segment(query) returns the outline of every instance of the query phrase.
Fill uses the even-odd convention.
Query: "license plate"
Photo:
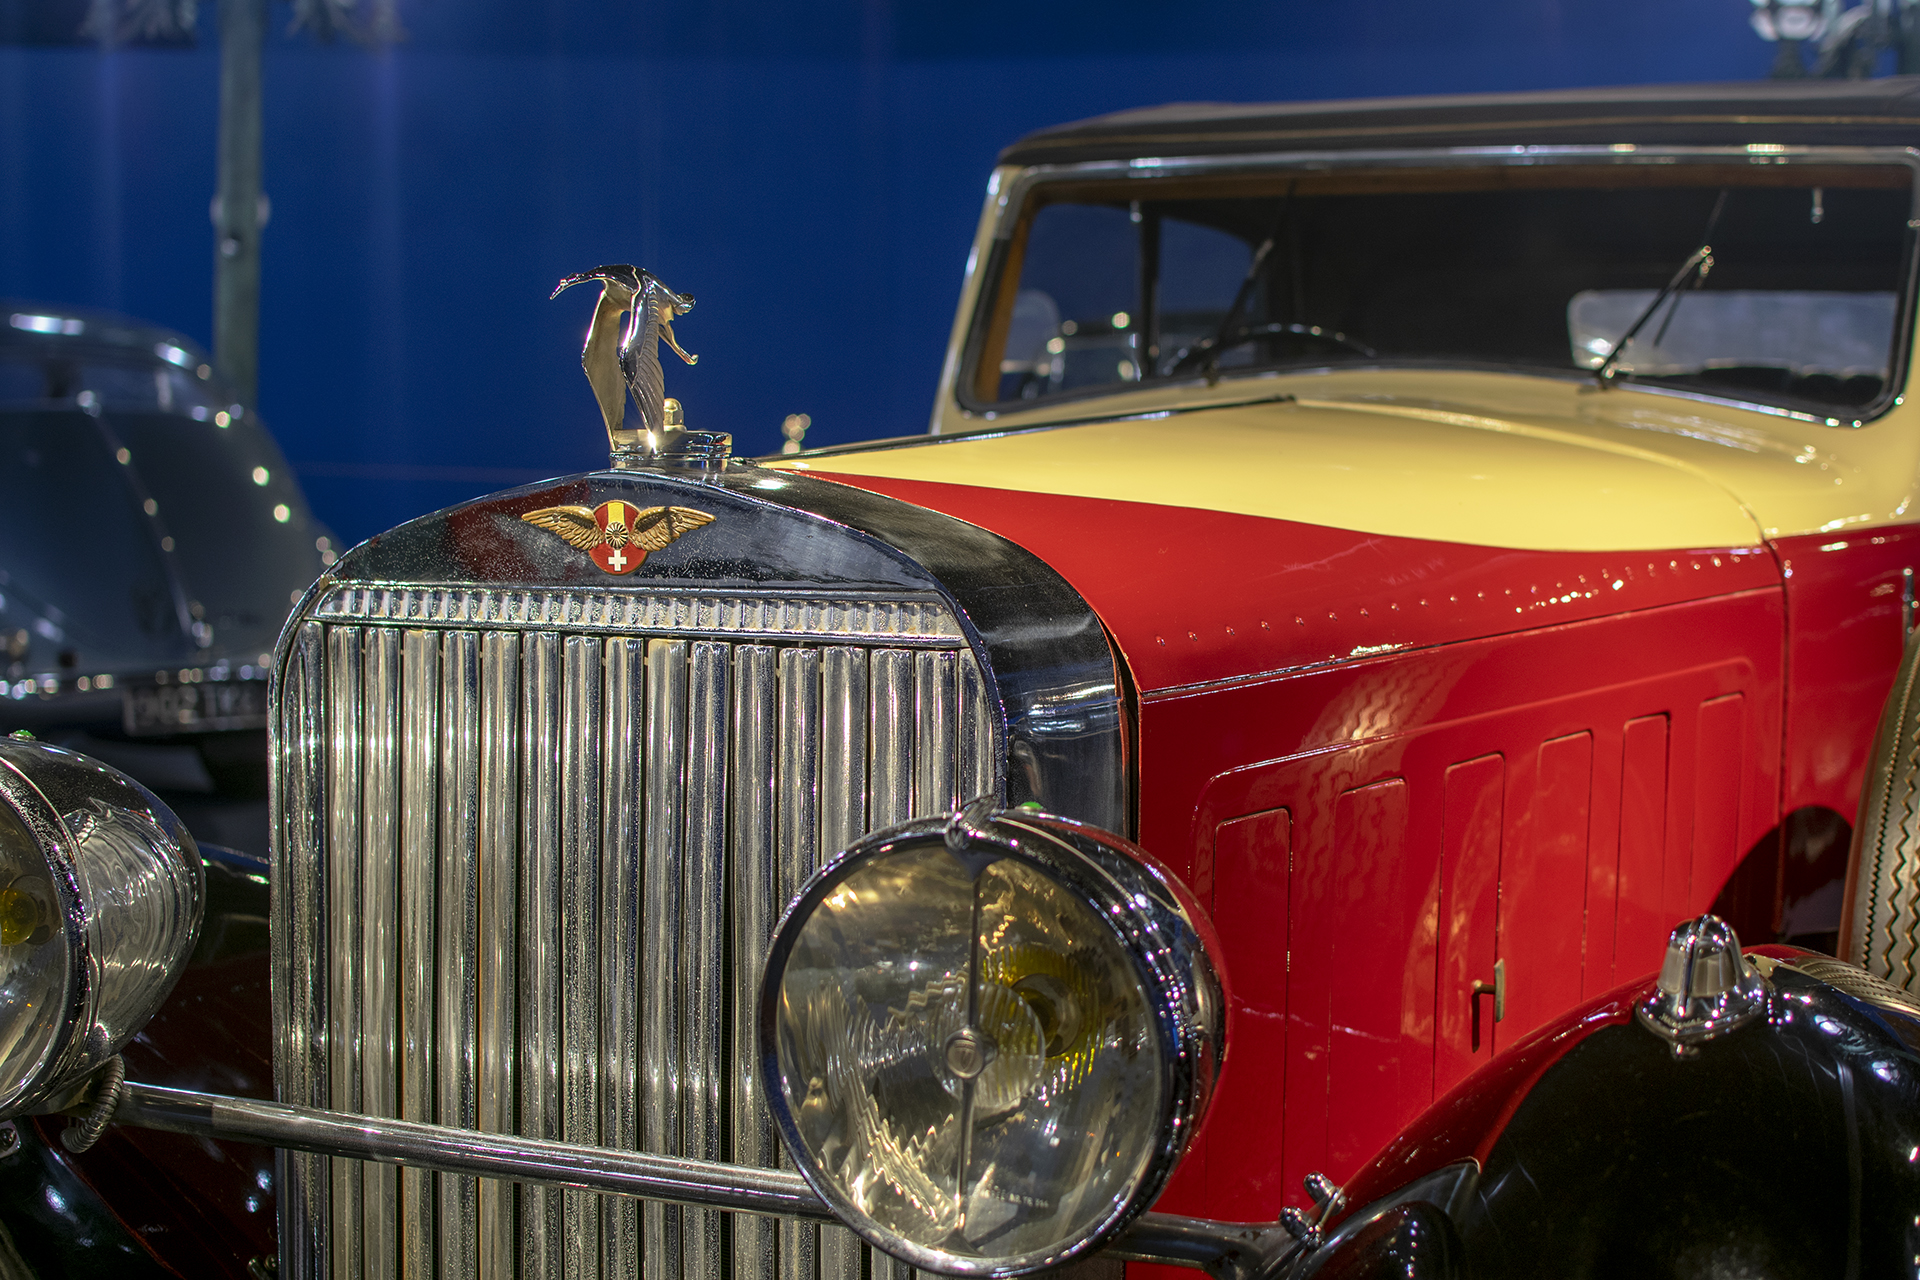
[[[253,729],[267,725],[267,682],[244,680],[161,686],[127,686],[123,693],[123,725],[129,735],[150,736],[214,730]]]

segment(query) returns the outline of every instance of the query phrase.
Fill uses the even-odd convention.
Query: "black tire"
[[[1840,955],[1904,990],[1920,995],[1920,631],[1910,636],[1882,715],[1862,787],[1860,808],[1850,855],[1840,941]]]

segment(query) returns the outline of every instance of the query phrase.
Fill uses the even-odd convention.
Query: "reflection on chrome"
[[[989,1260],[1041,1251],[1097,1222],[1138,1175],[1158,1135],[1140,1127],[1163,1083],[1151,1056],[1150,1014],[1138,987],[1116,980],[1131,964],[1090,910],[1025,865],[997,860],[971,879],[963,863],[937,847],[877,861],[848,878],[809,925],[788,963],[781,1054],[801,1130],[847,1198],[885,1230],[919,1241],[959,1234],[942,1247]]]
[[[983,805],[946,822],[919,822],[858,844],[806,888],[775,941],[762,1002],[771,1096],[800,1170],[855,1229],[907,1262],[955,1274],[1007,1274],[1057,1263],[1092,1246],[1151,1198],[1180,1149],[1218,1069],[1217,981],[1184,909],[1113,837],[1071,824],[989,818]]]

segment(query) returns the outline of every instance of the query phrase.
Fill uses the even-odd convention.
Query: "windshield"
[[[1610,366],[1616,377],[1854,419],[1890,398],[1907,311],[1914,172],[1903,164],[1788,163],[1763,155],[1736,163],[1550,163],[1472,167],[1267,171],[1175,178],[1044,181],[1033,188],[983,294],[965,399],[999,409],[1181,380],[1215,380],[1262,372],[1361,365],[1441,365],[1592,374],[1710,233],[1711,261],[1657,308]]]

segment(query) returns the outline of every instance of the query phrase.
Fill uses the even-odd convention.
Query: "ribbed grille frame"
[[[770,1167],[783,1159],[755,1081],[752,1009],[767,941],[780,910],[819,861],[868,831],[1003,789],[1000,715],[956,620],[941,602],[922,599],[746,599],[705,593],[519,592],[390,586],[338,588],[315,604],[287,642],[276,711],[276,1030],[281,1097],[317,1106]],[[839,1280],[902,1270],[837,1229],[291,1154],[282,1165],[286,1264],[305,1280],[443,1276]]]

